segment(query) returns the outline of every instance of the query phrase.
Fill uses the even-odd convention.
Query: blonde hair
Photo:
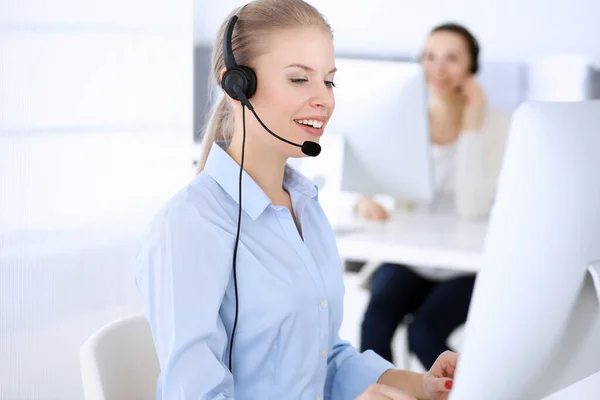
[[[226,27],[230,19],[237,11],[239,19],[236,23],[232,37],[232,49],[237,64],[252,67],[253,60],[268,51],[265,45],[267,35],[281,29],[308,27],[320,27],[333,36],[331,28],[324,17],[316,8],[302,0],[254,0],[241,9],[237,8],[230,13],[220,27],[214,44],[211,58],[212,76],[220,88],[221,82],[221,73],[225,66],[223,58],[222,45]],[[197,173],[202,172],[213,142],[222,140],[230,141],[234,131],[234,115],[225,93],[213,108],[205,129],[202,141],[202,152],[199,160]]]

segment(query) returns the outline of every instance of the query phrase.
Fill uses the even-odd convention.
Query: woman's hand
[[[453,384],[454,375],[457,364],[458,354],[450,351],[446,351],[439,356],[434,364],[429,371],[423,376],[422,385],[422,391],[426,399],[433,400],[447,400]]]
[[[358,397],[354,400],[416,400],[415,398],[404,391],[397,389],[393,387],[381,384],[373,384],[368,387],[366,391],[364,392]]]
[[[356,210],[359,216],[367,220],[376,221],[382,221],[388,219],[388,213],[385,208],[376,202],[368,198],[364,198],[358,201],[356,206]]]
[[[462,130],[477,131],[481,129],[483,123],[487,100],[483,90],[477,81],[471,76],[462,87],[462,93],[465,98],[465,104],[462,115]]]

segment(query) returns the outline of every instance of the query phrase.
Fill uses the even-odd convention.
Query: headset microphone
[[[282,141],[289,144],[300,148],[303,153],[308,156],[315,157],[319,155],[321,151],[321,147],[318,143],[310,141],[306,141],[301,145],[298,144],[281,137],[269,129],[262,121],[255,111],[252,105],[247,98],[243,92],[242,88],[238,85],[234,85],[233,88],[239,99],[254,115],[263,128],[273,136]]]

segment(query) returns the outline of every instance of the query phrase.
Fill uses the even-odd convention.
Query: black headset
[[[300,147],[303,153],[308,156],[314,157],[320,155],[321,147],[317,142],[307,141],[301,144],[297,144],[278,135],[269,129],[262,121],[255,111],[249,100],[256,92],[257,84],[257,78],[255,72],[249,66],[238,65],[233,54],[232,42],[232,38],[235,25],[238,20],[238,15],[245,6],[244,4],[230,20],[226,28],[223,43],[223,58],[226,69],[221,81],[221,86],[225,93],[233,99],[239,101],[252,112],[258,121],[265,130],[273,136],[286,143],[296,147]]]
[[[239,301],[237,281],[237,252],[241,227],[242,207],[242,180],[245,151],[246,130],[245,123],[245,107],[250,110],[265,130],[278,139],[293,146],[300,147],[304,154],[313,157],[319,155],[321,148],[317,142],[306,141],[301,145],[285,139],[271,131],[260,119],[249,100],[256,93],[257,83],[257,78],[255,73],[250,67],[238,65],[233,54],[232,43],[233,30],[238,19],[238,15],[245,6],[244,4],[229,21],[224,34],[222,54],[226,70],[222,78],[221,86],[225,93],[233,99],[242,102],[242,119],[243,127],[242,150],[239,175],[238,192],[238,223],[233,255],[233,273],[235,296],[235,313],[233,326],[230,339],[229,354],[229,369],[232,373],[232,364],[233,342],[238,319],[239,307]]]
[[[232,37],[234,26],[238,19],[237,13],[239,13],[244,6],[230,19],[227,26],[223,42],[223,57],[226,68],[226,71],[222,78],[221,86],[227,95],[234,99],[242,102],[243,131],[242,150],[242,154],[239,173],[238,192],[238,213],[237,230],[233,255],[233,264],[232,269],[234,282],[235,298],[235,309],[234,322],[231,334],[229,346],[229,361],[228,366],[231,373],[233,374],[232,358],[233,350],[234,336],[237,325],[239,310],[239,302],[236,267],[237,263],[237,252],[241,227],[242,207],[242,181],[245,147],[246,132],[245,125],[245,108],[254,109],[248,99],[256,92],[256,76],[254,72],[251,68],[243,66],[238,66],[233,55],[232,46]]]
[[[480,49],[479,44],[476,38],[469,32],[469,34],[468,34],[471,44],[471,48],[472,52],[471,56],[472,60],[470,67],[470,71],[473,75],[478,73],[480,68],[479,63],[479,57]]]
[[[257,80],[255,72],[249,67],[238,65],[233,55],[232,42],[233,30],[238,19],[237,12],[230,20],[227,26],[223,43],[223,58],[226,69],[226,71],[222,78],[221,87],[231,98],[241,101],[249,109],[253,108],[248,100],[253,96],[256,91],[257,85]]]

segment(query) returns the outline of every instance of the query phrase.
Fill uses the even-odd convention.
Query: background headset
[[[317,142],[306,141],[301,145],[285,139],[271,131],[260,119],[249,100],[255,93],[257,86],[257,80],[255,72],[249,67],[237,64],[233,54],[232,43],[232,39],[234,27],[238,19],[238,15],[245,6],[244,4],[230,20],[226,28],[223,40],[223,58],[226,69],[221,82],[221,87],[229,97],[242,103],[242,121],[243,127],[242,150],[240,166],[238,190],[238,220],[236,236],[233,255],[233,273],[235,296],[235,311],[234,322],[230,338],[229,353],[229,369],[232,373],[232,359],[234,335],[237,325],[239,308],[237,278],[236,270],[237,252],[241,227],[242,207],[242,180],[246,137],[245,108],[249,109],[264,129],[279,140],[296,147],[300,147],[302,151],[305,155],[314,157],[320,154],[321,148]]]

